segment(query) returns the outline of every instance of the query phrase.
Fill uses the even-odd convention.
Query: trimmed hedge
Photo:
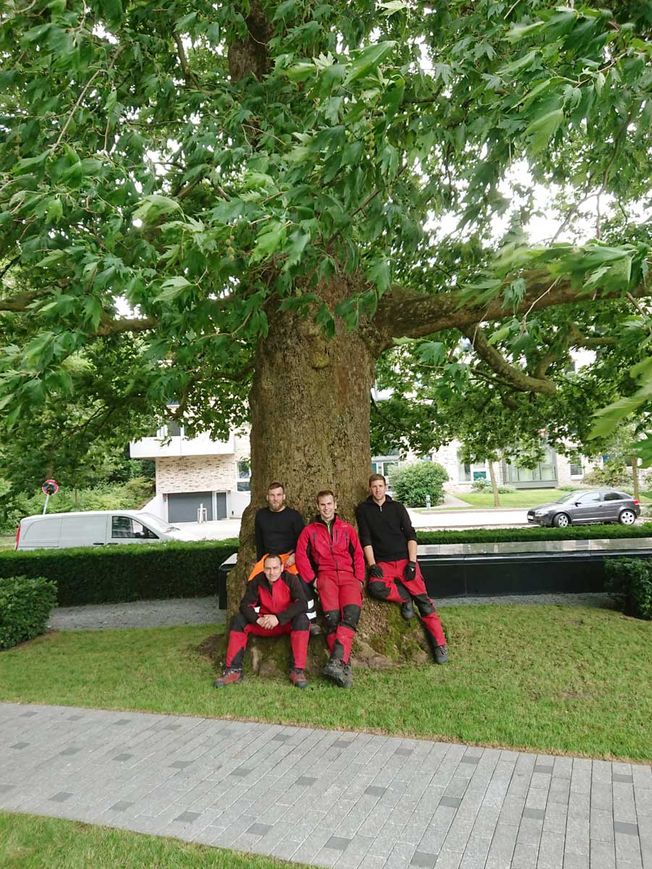
[[[97,548],[21,551],[0,551],[0,578],[23,574],[30,577],[45,577],[56,582],[58,587],[58,605],[63,606],[180,597],[198,597],[217,593],[217,575],[220,564],[239,548],[237,538],[219,541],[154,544],[137,544]],[[580,539],[652,537],[652,523],[639,526],[627,527],[616,525],[571,526],[565,529],[547,528],[518,528],[418,531],[418,543],[427,544]]]
[[[164,598],[205,596],[217,593],[217,573],[219,565],[237,549],[238,541],[233,540],[179,543],[124,545],[98,549],[88,548],[0,552],[0,577],[14,576],[18,573],[31,577],[45,577],[56,582],[58,587],[58,606],[67,606]]]
[[[19,643],[29,640],[45,632],[51,611],[56,602],[57,589],[56,584],[42,577],[11,576],[0,579],[0,650],[11,648]]]
[[[606,590],[614,600],[619,609],[627,615],[646,620],[652,620],[652,566],[649,561],[631,558],[609,560],[605,562],[606,580],[605,586]]]
[[[615,524],[571,526],[564,528],[531,527],[517,528],[477,529],[430,531],[417,531],[418,543],[424,544],[470,543],[483,542],[489,543],[500,542],[593,539],[619,539],[652,537],[652,523],[645,523],[641,525],[623,526]]]

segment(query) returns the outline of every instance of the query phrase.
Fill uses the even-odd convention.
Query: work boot
[[[411,601],[407,601],[402,603],[400,607],[401,616],[407,621],[411,620],[414,616],[414,611],[413,606]]]
[[[215,680],[214,687],[218,688],[222,688],[228,685],[240,683],[243,679],[243,675],[241,670],[231,669],[226,669],[223,676]]]
[[[308,683],[306,679],[304,669],[292,669],[289,674],[289,678],[291,682],[295,687],[303,689],[307,687]]]
[[[341,678],[338,683],[340,687],[345,688],[351,688],[353,683],[351,663],[343,664]]]
[[[444,664],[448,662],[448,650],[446,644],[434,646],[434,657],[437,664]]]
[[[322,634],[322,630],[319,624],[315,621],[311,621],[309,626],[309,630],[310,636],[317,636]]]
[[[343,677],[343,663],[341,659],[331,657],[323,669],[322,674],[339,685],[341,680]]]

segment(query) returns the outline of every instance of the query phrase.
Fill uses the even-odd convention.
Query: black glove
[[[416,561],[409,561],[405,567],[403,573],[405,580],[411,581],[415,579],[416,575]]]
[[[382,569],[378,564],[374,564],[368,567],[368,578],[374,578],[378,579],[383,578],[384,574]]]

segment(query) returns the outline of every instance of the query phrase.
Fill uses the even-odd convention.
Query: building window
[[[470,482],[481,479],[488,479],[488,474],[486,464],[485,462],[471,464],[458,461],[458,478],[460,482]]]
[[[167,437],[179,437],[182,433],[181,428],[178,422],[174,421],[168,421],[166,425],[167,433]]]
[[[386,479],[389,486],[392,473],[399,467],[399,461],[398,454],[389,456],[374,457],[371,464],[372,473],[383,475]]]
[[[583,467],[581,461],[579,462],[570,462],[570,473],[571,477],[579,477],[583,476]]]
[[[236,490],[239,492],[250,492],[250,488],[251,468],[250,461],[247,457],[237,462],[237,477]]]

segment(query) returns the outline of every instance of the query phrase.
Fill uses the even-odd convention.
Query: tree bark
[[[488,465],[493,496],[494,507],[496,508],[500,506],[500,500],[494,465],[493,461],[488,460]]]

